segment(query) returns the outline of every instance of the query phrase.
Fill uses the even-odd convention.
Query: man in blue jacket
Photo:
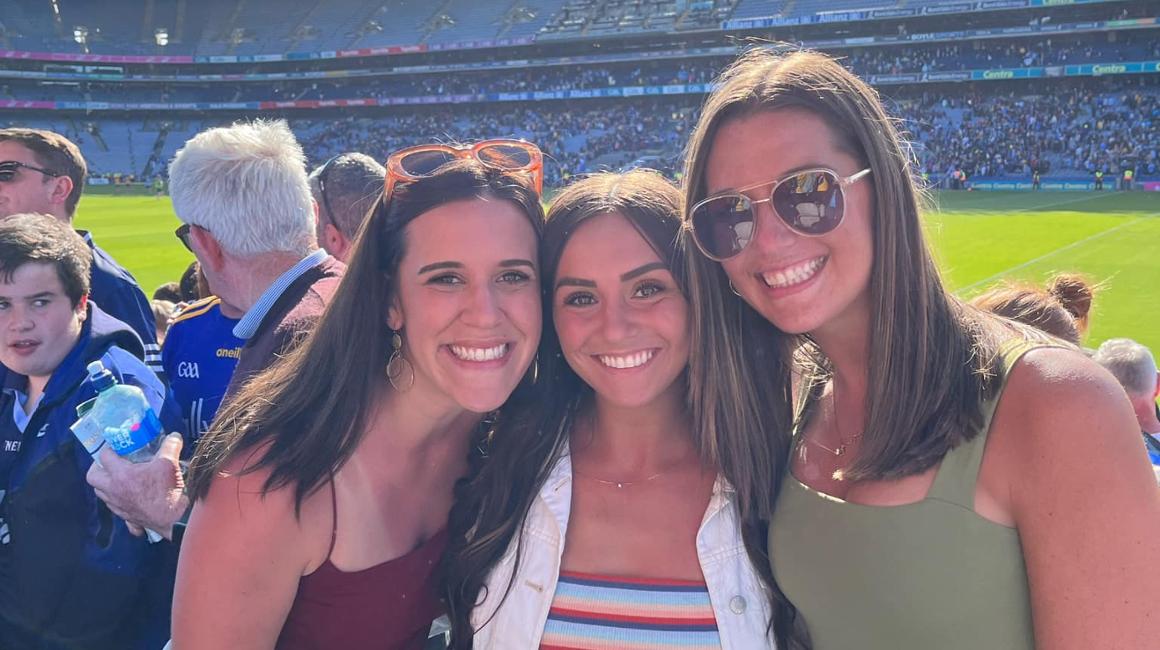
[[[87,166],[78,146],[60,134],[38,129],[0,128],[0,218],[22,213],[39,213],[51,215],[63,223],[71,225],[86,181]],[[160,356],[156,338],[155,322],[150,303],[131,274],[96,244],[88,231],[78,231],[93,253],[90,278],[91,298],[102,310],[129,325],[145,345],[147,363],[155,371],[160,371]]]
[[[147,625],[156,625],[157,606],[147,601],[154,553],[145,539],[131,534],[124,523],[107,509],[84,480],[92,460],[71,432],[77,406],[96,395],[87,378],[86,364],[99,359],[119,382],[141,387],[168,429],[177,423],[162,408],[167,389],[143,362],[144,348],[138,336],[125,324],[106,314],[89,300],[92,253],[80,235],[50,216],[21,214],[0,221],[0,358],[3,389],[0,393],[0,646],[6,650],[41,649],[88,650],[139,647]]]

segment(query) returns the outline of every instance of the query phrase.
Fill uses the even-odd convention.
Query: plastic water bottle
[[[120,384],[99,360],[87,365],[89,380],[97,391],[97,396],[77,407],[79,419],[72,427],[74,434],[98,464],[97,455],[101,447],[107,445],[120,456],[136,463],[147,462],[153,458],[162,441],[162,425],[142,391],[135,386]],[[145,529],[150,542],[159,542],[163,537],[153,530]]]
[[[97,395],[80,419],[87,421],[85,431],[99,431],[107,445],[121,457],[136,463],[146,462],[152,459],[161,443],[162,425],[142,391],[137,387],[119,383],[99,360],[88,364],[89,380],[97,391]]]

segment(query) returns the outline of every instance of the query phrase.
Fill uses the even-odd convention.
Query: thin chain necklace
[[[574,467],[572,472],[584,478],[597,482],[602,485],[613,486],[620,488],[629,487],[646,483],[658,478],[667,473],[669,470],[662,471],[645,478],[632,481],[613,481],[600,478],[577,471]]]
[[[831,407],[835,428],[837,431],[839,439],[839,444],[836,449],[824,445],[811,436],[808,441],[820,448],[830,453],[836,457],[841,457],[845,455],[849,447],[861,438],[863,434],[861,432],[852,436],[848,439],[843,435],[837,410],[837,381],[835,376],[832,382]]]

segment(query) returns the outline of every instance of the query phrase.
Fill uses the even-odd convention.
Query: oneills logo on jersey
[[[240,358],[241,347],[236,347],[232,348],[218,348],[215,355],[219,358],[228,357],[237,359]]]

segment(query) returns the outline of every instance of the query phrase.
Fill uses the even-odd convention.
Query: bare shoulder
[[[995,417],[996,449],[1017,519],[1019,511],[1033,512],[1047,500],[1059,499],[1108,501],[1102,507],[1114,510],[1131,506],[1137,495],[1146,495],[1156,487],[1132,408],[1121,386],[1109,373],[1077,351],[1057,348],[1044,348],[1029,351],[1012,369]],[[1116,498],[1117,494],[1132,495],[1127,498]]]
[[[1160,538],[1160,497],[1134,414],[1121,387],[1107,372],[1075,350],[1038,349],[1028,352],[1011,371],[993,423],[994,443],[1027,568],[1037,646],[1063,649],[1152,647],[1152,610],[1160,595],[1160,584],[1148,569],[1155,555],[1144,541]]]
[[[307,496],[300,507],[296,508],[294,487],[289,485],[267,490],[266,483],[270,476],[270,469],[256,466],[263,448],[237,454],[225,462],[211,483],[205,498],[195,505],[190,524],[190,533],[203,526],[215,530],[216,536],[224,539],[232,537],[251,549],[262,548],[284,555],[281,559],[294,564],[302,564],[303,573],[308,573],[324,561],[329,548],[330,534],[331,503],[325,487]],[[292,539],[294,544],[285,544]]]
[[[1078,351],[1061,348],[1040,348],[1027,352],[1010,371],[997,417],[1021,433],[1012,440],[1015,446],[1030,454],[1045,446],[1056,447],[1062,444],[1080,445],[1119,440],[1129,440],[1136,446],[1135,418],[1123,389],[1109,373]]]
[[[226,462],[212,482],[206,497],[195,504],[181,548],[173,606],[173,635],[175,646],[194,650],[225,647],[243,649],[273,647],[296,596],[301,577],[321,565],[329,549],[329,496],[313,494],[304,501],[300,513],[296,513],[292,486],[264,491],[268,470],[252,469],[255,455],[244,453]]]

